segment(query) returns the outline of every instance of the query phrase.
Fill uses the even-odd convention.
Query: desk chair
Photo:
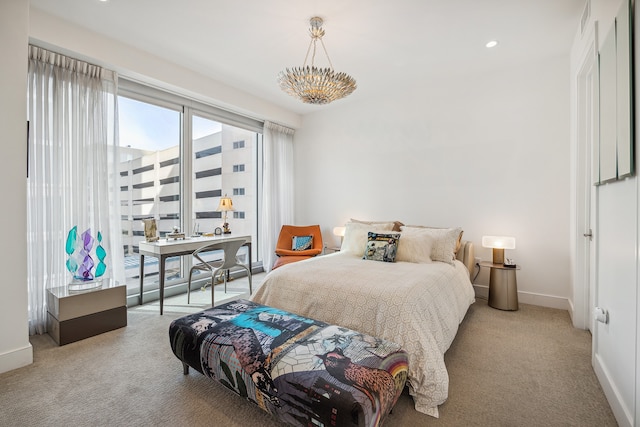
[[[207,271],[211,273],[212,301],[212,308],[214,305],[214,286],[218,275],[222,274],[226,293],[227,289],[227,279],[230,268],[239,267],[245,269],[248,274],[250,294],[252,293],[252,278],[251,269],[244,264],[240,263],[237,257],[238,249],[247,242],[243,239],[229,240],[208,244],[196,250],[192,254],[199,262],[193,265],[189,271],[188,288],[188,303],[190,303],[190,296],[192,277],[194,270]],[[201,253],[221,250],[224,252],[222,260],[214,261],[206,261],[201,257]]]

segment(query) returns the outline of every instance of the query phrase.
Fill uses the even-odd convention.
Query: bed
[[[380,262],[362,258],[362,229],[371,229],[366,226],[360,227],[358,239],[352,238],[356,233],[349,234],[350,228],[348,223],[341,251],[283,266],[270,272],[250,300],[396,342],[409,354],[409,391],[414,400],[416,411],[438,417],[438,405],[444,403],[448,395],[448,375],[444,361],[444,354],[450,346],[469,307],[476,300],[470,278],[474,266],[473,243],[458,238],[453,248],[445,249],[445,262],[439,261],[442,254],[435,254],[438,236],[427,249],[435,262],[417,262],[405,253],[401,258],[403,245],[414,254],[421,249],[412,242],[404,226],[398,241],[398,256],[396,262]],[[394,233],[393,231],[376,228],[373,233]],[[456,231],[449,231],[450,238]],[[452,259],[447,258],[450,250]]]

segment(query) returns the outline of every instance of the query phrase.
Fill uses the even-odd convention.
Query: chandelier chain
[[[315,45],[312,40],[309,45],[305,57],[303,65],[304,68],[307,64],[307,61],[313,44],[313,49],[312,62],[311,64],[313,67],[315,55]]]
[[[320,40],[320,41],[326,56],[330,67],[333,71],[334,67],[333,66],[327,50],[325,45],[321,37]]]

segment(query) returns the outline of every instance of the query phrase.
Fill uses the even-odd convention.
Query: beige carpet
[[[222,386],[193,371],[187,376],[183,376],[181,362],[171,353],[168,337],[169,323],[177,317],[206,308],[211,292],[192,292],[192,304],[187,307],[185,295],[165,300],[165,314],[160,317],[157,303],[129,309],[127,327],[58,348],[47,335],[32,337],[35,361],[32,365],[0,375],[0,426],[279,426],[278,422],[247,401],[235,395]],[[470,309],[446,358],[450,376],[449,400],[440,408],[440,418],[436,419],[416,412],[406,390],[384,426],[615,426],[615,420],[590,364],[591,338],[589,333],[572,327],[567,312],[522,304],[517,312],[505,312],[489,308],[484,300],[478,300]],[[229,291],[241,295],[248,285],[241,279],[230,283]],[[216,286],[216,294],[221,293],[221,286]]]

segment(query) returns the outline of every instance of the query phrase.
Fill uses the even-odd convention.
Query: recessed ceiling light
[[[487,42],[485,46],[488,48],[492,48],[497,46],[499,42],[496,40],[492,40],[488,42]]]

